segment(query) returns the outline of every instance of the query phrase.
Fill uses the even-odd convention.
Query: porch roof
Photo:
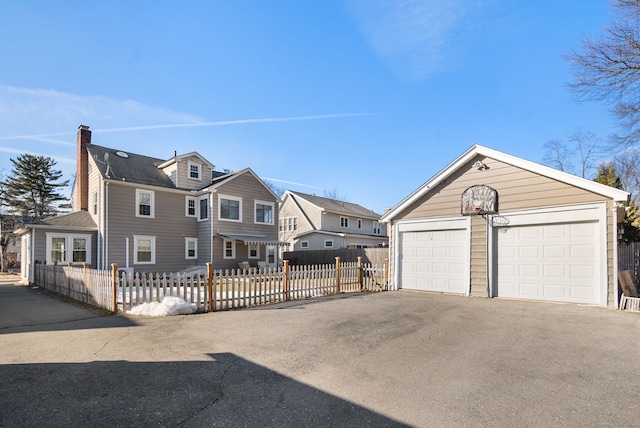
[[[234,240],[243,242],[248,245],[251,244],[265,245],[284,246],[290,246],[287,242],[280,241],[276,239],[269,238],[265,236],[235,235],[237,234],[220,234],[221,237]]]

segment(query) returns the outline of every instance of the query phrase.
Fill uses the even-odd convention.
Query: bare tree
[[[588,173],[596,168],[594,161],[594,158],[601,154],[601,140],[594,134],[592,132],[579,130],[569,136],[569,141],[572,143],[579,158],[580,164],[580,174],[583,178],[587,177]]]
[[[570,160],[573,155],[572,151],[568,148],[566,144],[561,141],[556,139],[548,142],[544,145],[545,153],[542,161],[547,165],[565,172],[571,172],[573,168]]]
[[[330,190],[325,189],[324,192],[324,197],[327,198],[339,201],[348,202],[348,197],[345,195],[340,194],[337,190],[337,189],[334,188]]]
[[[616,171],[620,178],[623,189],[630,193],[631,199],[635,204],[636,206],[640,206],[640,148],[632,147],[622,151],[615,156],[613,161],[615,166]]]
[[[576,92],[580,100],[592,99],[604,101],[611,106],[611,110],[622,128],[622,133],[616,136],[618,143],[628,145],[636,144],[640,137],[640,0],[611,0],[616,14],[613,22],[604,28],[604,34],[597,37],[585,37],[576,49],[564,56],[572,64],[575,81],[568,86]]]

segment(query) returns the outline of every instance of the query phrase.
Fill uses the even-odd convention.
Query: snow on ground
[[[168,316],[190,314],[195,313],[196,309],[196,305],[190,303],[179,297],[167,296],[160,302],[151,302],[138,305],[127,311],[127,313],[132,315],[155,316]]]

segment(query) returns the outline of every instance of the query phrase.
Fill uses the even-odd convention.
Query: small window
[[[72,261],[74,263],[83,263],[87,262],[87,238],[73,238]]]
[[[242,198],[227,196],[219,195],[219,220],[235,221],[240,222],[242,217],[242,203],[241,205]]]
[[[249,244],[249,252],[248,257],[251,259],[257,259],[260,257],[259,246],[258,244]]]
[[[201,181],[201,164],[196,163],[188,162],[189,176],[190,179],[197,180]]]
[[[196,198],[190,197],[186,197],[186,210],[185,215],[189,217],[196,217]]]
[[[185,259],[197,259],[197,238],[185,237]]]
[[[201,197],[203,198],[199,198],[199,210],[198,219],[199,221],[206,220],[209,218],[209,201],[208,197]]]
[[[357,219],[356,225],[357,223],[357,229],[362,229],[362,219]]]
[[[224,239],[224,259],[235,259],[235,242],[236,241]]]
[[[343,228],[348,228],[349,221],[348,217],[340,217],[340,226]]]
[[[274,215],[274,204],[272,203],[260,201],[255,201],[255,223],[273,224],[274,218],[273,213]]]
[[[300,246],[300,247],[305,249],[309,248],[309,241],[301,241]]]
[[[155,237],[147,236],[138,236],[134,235],[134,264],[155,264]]]
[[[154,218],[154,192],[150,191],[137,189],[136,192],[136,216],[141,217]]]
[[[377,235],[379,235],[381,232],[381,226],[379,222],[374,222],[373,225],[373,233]]]
[[[93,205],[93,214],[96,215],[97,215],[98,209],[98,192],[96,191],[94,191],[92,195]]]
[[[327,248],[332,248],[333,246],[333,240],[325,240],[324,243],[324,247]]]

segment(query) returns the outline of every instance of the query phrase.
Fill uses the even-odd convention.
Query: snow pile
[[[134,307],[126,312],[132,315],[155,316],[168,316],[190,314],[194,313],[196,310],[196,305],[188,302],[181,298],[177,297],[168,296],[163,298],[162,302],[151,302],[142,304]]]

